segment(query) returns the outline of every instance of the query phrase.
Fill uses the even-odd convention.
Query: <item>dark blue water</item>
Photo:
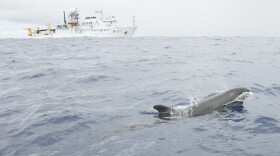
[[[114,155],[118,156],[129,155],[260,155],[279,155],[280,133],[280,38],[242,38],[238,37],[226,38],[185,38],[143,37],[145,38],[117,39],[75,38],[63,39],[0,39],[0,155],[37,155],[41,156],[82,155]],[[255,94],[249,99],[245,100],[243,106],[223,113],[215,112],[198,117],[167,121],[155,118],[156,112],[152,107],[157,104],[172,106],[180,104],[187,104],[194,99],[202,99],[218,91],[237,87],[247,87]]]

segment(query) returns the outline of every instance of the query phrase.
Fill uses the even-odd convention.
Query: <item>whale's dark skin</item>
[[[198,104],[191,107],[191,113],[190,111],[187,113],[188,117],[193,117],[203,115],[209,113],[222,107],[232,102],[239,96],[245,92],[250,92],[250,90],[246,88],[234,88],[236,89],[231,89],[216,95],[199,103]],[[181,114],[177,112],[179,111],[172,108],[173,107],[169,107],[162,105],[155,105],[153,108],[157,110],[159,113],[159,117],[162,118],[167,117],[176,116],[176,114]]]

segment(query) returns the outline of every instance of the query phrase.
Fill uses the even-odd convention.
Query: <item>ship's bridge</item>
[[[85,17],[85,21],[86,20],[96,19],[96,17],[94,16],[90,17]]]
[[[84,23],[83,21],[82,24],[84,26],[91,26],[95,24],[97,24],[96,17],[94,16],[90,17],[85,17]]]

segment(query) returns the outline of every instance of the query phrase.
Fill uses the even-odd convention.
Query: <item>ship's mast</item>
[[[135,16],[133,16],[133,26],[135,26]]]
[[[64,20],[65,26],[67,25],[65,13],[65,11],[63,11],[64,16]]]

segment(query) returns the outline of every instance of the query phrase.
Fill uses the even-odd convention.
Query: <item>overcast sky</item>
[[[136,24],[138,27],[134,36],[273,36],[280,37],[280,0],[44,0],[0,0],[0,37],[13,37],[25,32],[21,28],[32,26],[41,26],[50,23],[54,26],[63,22],[63,9],[68,13],[69,8],[78,8],[82,17],[93,15],[94,11],[102,9],[106,15],[114,14],[122,25],[132,25],[132,16],[136,16]]]

